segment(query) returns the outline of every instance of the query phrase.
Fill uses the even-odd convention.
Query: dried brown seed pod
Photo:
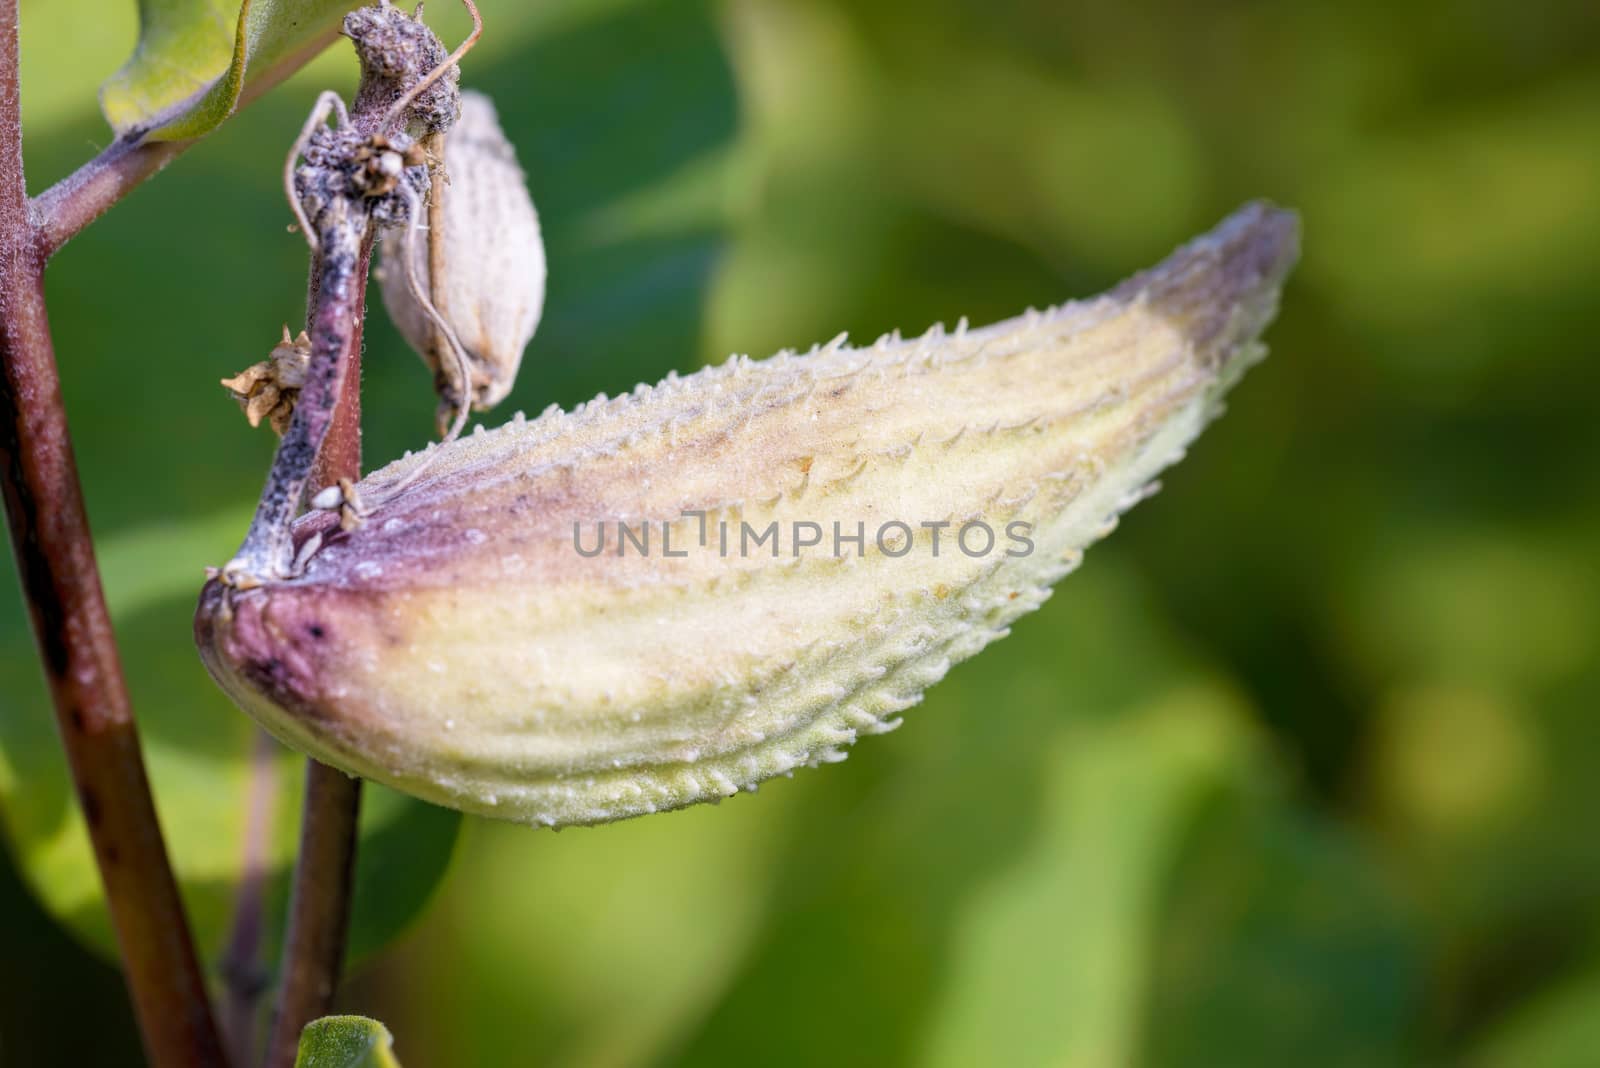
[[[601,822],[727,796],[798,766],[838,760],[859,734],[887,731],[954,662],[972,655],[1035,607],[1216,414],[1221,395],[1263,351],[1256,338],[1275,313],[1279,288],[1297,253],[1297,222],[1288,212],[1251,204],[1159,265],[1100,297],[995,324],[853,350],[836,341],[809,354],[727,364],[432,448],[363,479],[364,523],[345,532],[329,511],[296,523],[301,570],[246,591],[208,584],[196,615],[196,638],[208,669],[241,706],[287,743],[349,771],[465,811],[555,826]]]
[[[493,104],[485,94],[462,92],[460,117],[444,137],[443,174],[435,180],[430,197],[425,247],[411,249],[416,281],[458,336],[469,368],[468,397],[474,409],[489,410],[510,392],[525,349],[539,323],[545,293],[546,263],[538,217],[513,147],[500,128]],[[461,401],[460,370],[447,342],[411,291],[405,272],[408,231],[395,229],[383,237],[381,283],[383,301],[397,327],[433,371],[441,400],[440,423],[446,427]]]
[[[244,411],[251,426],[256,428],[265,417],[275,432],[281,436],[289,424],[297,397],[305,383],[311,345],[308,335],[303,330],[297,338],[292,338],[285,324],[281,341],[274,348],[266,361],[258,363],[230,378],[221,380],[220,384],[231,393]]]

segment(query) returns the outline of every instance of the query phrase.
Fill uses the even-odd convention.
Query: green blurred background
[[[1229,413],[1039,614],[935,688],[895,735],[862,743],[846,762],[713,807],[561,835],[464,820],[371,789],[357,955],[341,1006],[384,1018],[407,1065],[1600,1065],[1600,684],[1600,304],[1592,271],[1600,241],[1600,7],[1592,3],[1063,3],[1059,0],[480,0],[490,31],[464,78],[494,96],[541,207],[552,270],[546,316],[507,412],[575,402],[725,356],[971,317],[976,323],[1100,290],[1258,195],[1302,211],[1305,254],[1268,338],[1274,354],[1235,391]],[[162,811],[208,957],[226,940],[253,729],[210,685],[193,653],[188,624],[201,567],[224,560],[242,532],[274,443],[246,426],[215,381],[257,359],[302,311],[305,261],[278,187],[282,156],[319,88],[354,84],[344,43],[241,115],[71,244],[50,268],[48,294],[80,464]],[[12,850],[0,873],[0,1065],[134,1063],[138,1046],[104,932],[11,565],[0,571],[0,802]],[[25,143],[33,192],[67,173],[109,139],[93,95],[135,40],[132,0],[23,0]],[[433,404],[427,374],[375,306],[367,343],[368,460],[382,462],[427,438]],[[267,750],[281,781],[269,893],[277,909],[292,848],[297,759]],[[458,37],[464,20],[437,0],[438,26]]]

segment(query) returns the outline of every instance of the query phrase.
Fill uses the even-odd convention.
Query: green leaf
[[[930,1013],[924,1064],[1190,1065],[1282,1065],[1310,1048],[1326,1066],[1395,1064],[1420,1000],[1421,975],[1396,902],[1384,893],[1376,866],[1324,823],[1283,808],[1262,760],[1266,754],[1225,690],[1190,685],[1108,721],[1065,730],[1050,756],[1039,830],[1017,863],[995,873],[952,925],[953,948],[942,995]]]
[[[189,637],[194,595],[204,563],[227,557],[248,520],[249,510],[227,510],[208,517],[137,527],[101,542],[98,553],[164,831],[202,952],[214,968],[227,944],[242,875],[247,827],[253,807],[270,822],[258,861],[263,882],[266,928],[256,962],[267,967],[277,959],[297,838],[304,774],[303,758],[270,742],[217,691],[193,656]],[[5,715],[0,716],[0,822],[23,877],[45,908],[90,946],[112,957],[115,945],[80,810],[75,802],[29,630],[19,612],[0,615],[0,692],[5,694]],[[382,947],[421,910],[448,867],[460,821],[458,815],[372,786],[363,795],[350,952],[359,956]],[[18,604],[10,572],[0,575],[0,601]]]
[[[1330,1068],[1381,1068],[1419,1063],[1415,1022],[1425,1015],[1427,942],[1417,934],[1379,853],[1333,822],[1293,804],[1284,790],[1262,788],[1245,777],[1195,813],[1179,854],[1164,876],[1157,921],[1147,933],[1146,982],[1138,1062],[1148,1068],[1194,1068],[1309,1063]]]
[[[200,137],[217,127],[235,110],[247,88],[260,90],[272,85],[331,42],[345,13],[361,4],[359,0],[198,0],[140,0],[140,38],[132,58],[102,86],[100,105],[118,135],[168,141]]]
[[[1536,991],[1500,1025],[1494,1028],[1465,1061],[1476,1068],[1581,1068],[1594,1062],[1595,1049],[1600,1049],[1600,973],[1592,971],[1551,985],[1550,989]]]
[[[295,1068],[400,1068],[392,1052],[393,1037],[386,1027],[378,1021],[358,1016],[331,1016],[316,1020],[306,1026],[301,1035]]]
[[[1089,1065],[1135,1063],[1139,1042],[1140,1005],[1161,887],[1196,809],[1236,771],[1245,739],[1224,700],[1201,692],[1173,695],[1120,721],[1064,731],[1046,762],[1048,786],[1041,800],[1042,831],[1016,863],[981,890],[955,924],[949,981],[930,1018],[928,1063],[935,1066],[979,1063]]]

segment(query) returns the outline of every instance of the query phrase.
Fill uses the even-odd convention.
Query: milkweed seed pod
[[[1252,204],[1153,269],[1099,297],[969,331],[963,327],[854,350],[837,341],[808,353],[728,364],[475,435],[392,464],[358,484],[369,511],[359,528],[341,533],[334,515],[313,514],[298,523],[304,573],[245,592],[208,585],[198,608],[196,636],[209,670],[240,705],[286,742],[339,767],[460,810],[553,826],[596,823],[730,795],[799,766],[835,761],[859,735],[887,731],[952,664],[975,653],[1046,596],[1217,412],[1219,396],[1263,351],[1255,339],[1275,313],[1278,290],[1298,251],[1295,216]]]
[[[460,116],[444,137],[444,177],[434,183],[429,208],[429,230],[415,242],[413,265],[418,283],[457,335],[468,359],[470,403],[478,410],[490,409],[510,392],[525,349],[539,324],[545,292],[546,262],[539,221],[513,147],[500,128],[493,104],[485,94],[462,92]],[[407,231],[396,228],[383,237],[381,284],[383,301],[398,329],[433,371],[441,402],[441,424],[446,424],[460,402],[461,386],[457,364],[445,340],[411,292],[404,270]]]

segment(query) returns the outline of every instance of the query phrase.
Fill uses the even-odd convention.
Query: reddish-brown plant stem
[[[150,793],[128,695],[100,583],[61,394],[47,318],[43,284],[43,258],[26,202],[20,133],[17,0],[0,2],[0,349],[0,479],[8,525],[69,764],[98,865],[147,1055],[156,1066],[225,1065],[203,978]]]
[[[344,957],[352,896],[361,782],[338,770],[308,759],[301,834],[283,961],[282,978],[266,1063],[269,1068],[292,1068],[301,1031],[307,1023],[331,1011]],[[342,478],[359,479],[361,470],[360,385],[365,296],[373,242],[370,236],[363,242],[356,268],[355,320],[342,361],[345,365],[333,420],[313,468],[312,486],[334,485]],[[310,292],[315,294],[319,285],[314,271]]]
[[[47,259],[71,238],[102,214],[134,188],[159,171],[194,142],[140,142],[134,139],[120,138],[73,173],[42,193],[32,204],[41,258]]]
[[[267,1068],[293,1068],[301,1031],[310,1022],[331,1012],[342,967],[347,937],[354,869],[361,782],[336,769],[308,758],[302,826],[289,925],[283,960],[283,976],[266,1061]]]
[[[121,136],[94,158],[35,198],[30,206],[42,259],[48,259],[75,235],[196,142],[192,141],[146,141],[137,136]],[[253,70],[236,106],[241,109],[314,58],[336,38],[337,31],[330,29],[275,65],[257,74]]]

